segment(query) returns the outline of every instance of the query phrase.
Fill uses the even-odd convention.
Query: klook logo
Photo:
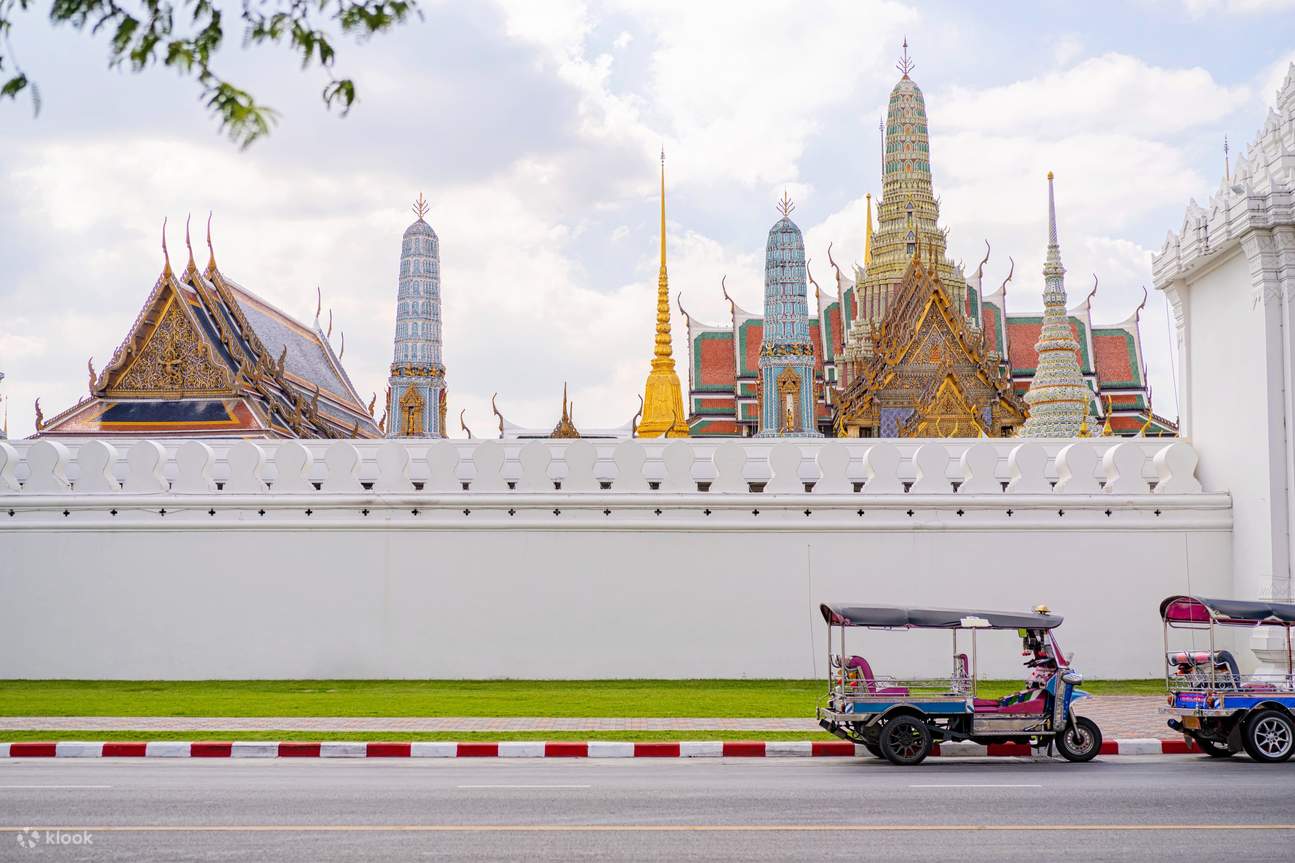
[[[25,828],[17,834],[17,842],[23,848],[34,849],[41,845],[66,847],[75,846],[80,847],[93,845],[93,838],[89,831],[43,830],[32,828]]]

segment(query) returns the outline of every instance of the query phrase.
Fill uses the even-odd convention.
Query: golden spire
[[[659,239],[660,259],[658,282],[658,299],[654,358],[658,359],[665,358],[670,360],[671,370],[673,366],[671,338],[666,246],[666,220],[664,166],[664,149],[661,153],[660,188],[660,235]]]
[[[867,217],[865,243],[864,262],[865,268],[871,265],[872,259],[872,243],[874,230],[873,225],[873,213],[870,192],[866,194],[867,208]]]
[[[668,277],[667,273],[664,156],[662,148],[660,176],[660,256],[654,349],[650,372],[646,383],[644,403],[644,418],[637,431],[640,437],[687,437],[689,433],[684,414],[680,382],[676,372],[672,352]]]
[[[411,209],[415,212],[419,221],[425,221],[425,215],[430,211],[430,207],[420,191],[419,197]]]

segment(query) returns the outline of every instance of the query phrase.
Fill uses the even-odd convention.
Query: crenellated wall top
[[[1295,224],[1295,64],[1292,64],[1261,129],[1238,159],[1231,173],[1220,178],[1218,187],[1202,207],[1194,197],[1188,203],[1180,230],[1169,232],[1161,251],[1153,256],[1153,280],[1156,287],[1162,289],[1235,246],[1248,232]]]

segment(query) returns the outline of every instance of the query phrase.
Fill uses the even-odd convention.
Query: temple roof
[[[104,369],[90,380],[90,397],[38,426],[38,435],[139,434],[203,437],[230,435],[244,437],[380,437],[380,431],[346,374],[325,333],[305,325],[222,274],[215,266],[214,256],[205,274],[191,261],[178,278],[167,263],[127,335]]]

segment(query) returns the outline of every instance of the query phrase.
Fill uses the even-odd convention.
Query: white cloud
[[[1068,65],[1081,56],[1084,50],[1084,45],[1082,39],[1074,33],[1062,35],[1055,40],[1053,51],[1054,60],[1060,66]]]
[[[1138,58],[1112,53],[1088,59],[1066,69],[1005,85],[976,90],[956,86],[938,91],[939,117],[932,117],[933,127],[967,130],[999,128],[1057,138],[1088,131],[1120,132],[1164,138],[1222,118],[1244,103],[1250,95],[1246,88],[1220,86],[1204,68],[1168,69],[1150,65]]]
[[[1228,14],[1267,14],[1295,9],[1295,0],[1182,0],[1183,6],[1190,15],[1197,18],[1210,14],[1222,12]]]

